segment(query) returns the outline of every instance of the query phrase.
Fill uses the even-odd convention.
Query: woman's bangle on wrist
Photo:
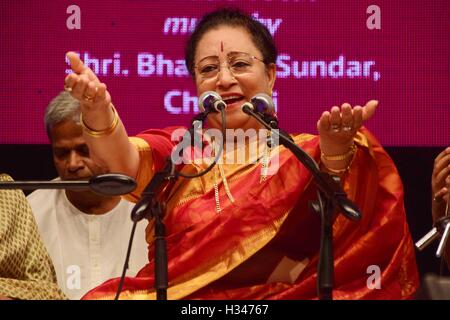
[[[350,146],[349,151],[343,154],[333,155],[326,155],[325,153],[321,152],[321,157],[323,160],[332,161],[338,161],[345,160],[353,155],[356,151],[356,146],[354,143]]]
[[[348,171],[351,167],[356,155],[357,148],[355,144],[353,144],[350,148],[350,149],[347,153],[339,155],[327,156],[323,153],[321,153],[321,161],[326,171],[330,172],[334,174],[342,174]],[[348,159],[350,157],[352,157],[350,161],[346,167],[341,169],[334,169],[330,168],[325,164],[323,160],[332,161],[340,161]]]
[[[119,122],[119,117],[117,112],[112,103],[110,105],[113,111],[114,117],[112,122],[109,127],[103,130],[95,130],[86,125],[86,124],[83,119],[82,112],[80,115],[80,123],[82,127],[84,132],[85,132],[90,136],[97,138],[111,134],[116,128]]]

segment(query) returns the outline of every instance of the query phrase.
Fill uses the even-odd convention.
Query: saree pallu
[[[308,211],[308,201],[315,199],[316,188],[309,173],[290,152],[283,147],[279,147],[271,152],[278,157],[278,171],[261,182],[261,165],[223,165],[225,173],[234,202],[227,197],[223,184],[219,184],[220,213],[216,212],[214,185],[214,170],[201,178],[180,181],[175,185],[167,205],[166,223],[169,279],[168,299],[317,299],[317,268],[320,239],[320,219]],[[334,282],[333,299],[406,299],[412,297],[418,286],[419,281],[413,245],[407,224],[403,201],[403,187],[397,171],[392,161],[375,138],[364,128],[358,132],[355,142],[358,148],[350,169],[342,178],[342,184],[349,198],[355,202],[362,211],[362,219],[356,222],[348,220],[341,214],[336,214],[333,224],[334,270]],[[134,278],[126,277],[120,299],[155,299],[154,282],[153,224],[151,220],[148,228],[149,262]],[[287,257],[291,261],[304,261],[305,265],[297,277],[288,281],[267,281],[281,259]],[[83,299],[113,299],[119,283],[119,278],[108,281],[87,293]],[[298,135],[293,138],[299,146],[319,162],[320,156],[318,136]],[[139,136],[152,146],[153,169],[159,165],[156,155],[164,152],[154,150],[155,131]],[[377,268],[380,272],[377,286],[369,285],[373,268]],[[148,182],[141,171],[138,178],[140,186]],[[195,173],[203,168],[189,165],[186,170]],[[164,148],[171,150],[167,144]]]

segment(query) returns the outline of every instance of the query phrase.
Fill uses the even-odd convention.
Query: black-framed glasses
[[[227,67],[233,76],[238,76],[243,74],[252,73],[255,61],[259,61],[265,64],[264,60],[252,55],[248,53],[240,52],[229,52],[227,55],[227,64],[223,65],[221,64],[218,56],[209,56],[201,59],[194,67],[203,80],[215,78],[219,72],[222,66]]]

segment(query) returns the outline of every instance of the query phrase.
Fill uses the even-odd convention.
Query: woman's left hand
[[[353,143],[353,139],[355,136],[357,131],[362,125],[364,121],[372,117],[379,102],[375,100],[369,100],[364,107],[358,106],[353,107],[347,103],[342,104],[340,108],[337,106],[332,107],[330,111],[324,111],[317,123],[317,127],[320,138],[320,146],[323,153],[327,155],[334,155],[345,154]]]

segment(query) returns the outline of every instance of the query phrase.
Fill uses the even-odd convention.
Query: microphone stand
[[[59,189],[82,190],[91,190],[101,195],[114,196],[126,194],[132,192],[136,187],[136,181],[132,178],[126,175],[109,173],[110,174],[105,174],[91,177],[90,180],[64,180],[42,181],[4,181],[0,182],[0,189],[20,189],[24,190],[47,189]]]
[[[266,128],[279,137],[279,143],[289,149],[311,174],[318,189],[318,201],[310,201],[309,208],[314,214],[320,214],[321,220],[321,240],[319,261],[318,268],[318,279],[317,284],[318,296],[320,300],[332,300],[333,296],[332,292],[333,288],[333,277],[334,273],[332,221],[333,213],[337,210],[341,211],[346,218],[356,221],[361,218],[361,214],[358,208],[352,201],[348,199],[346,193],[342,190],[339,177],[320,171],[318,164],[303,150],[294,143],[290,137],[280,132],[277,121],[270,121],[269,125],[265,120],[263,120],[249,105],[243,104],[242,111],[252,116]]]
[[[155,281],[154,286],[157,296],[157,300],[167,300],[168,276],[168,269],[167,246],[165,238],[165,226],[163,222],[165,207],[165,201],[167,196],[170,191],[170,187],[176,180],[180,176],[187,178],[194,178],[203,175],[212,169],[222,152],[222,148],[207,169],[198,174],[188,175],[176,171],[175,165],[172,160],[172,155],[167,158],[165,166],[163,169],[155,173],[151,180],[142,193],[141,198],[132,210],[131,219],[136,223],[144,218],[150,219],[155,218],[154,234],[155,240],[155,264],[154,268],[155,276]],[[181,141],[187,140],[191,141],[190,138],[194,134],[194,145],[195,143],[195,131],[200,129],[201,125],[210,111],[205,111],[194,117],[191,129],[187,130]],[[224,110],[226,106],[224,102],[220,99],[214,106],[217,110],[221,112],[222,120],[222,133],[225,133],[226,121]],[[182,145],[179,143],[173,152],[176,154],[183,151]],[[121,287],[120,283],[116,298],[120,295]]]
[[[169,185],[175,181],[178,176],[176,173],[174,164],[172,162],[171,157],[168,157],[164,168],[156,173],[142,193],[141,198],[132,210],[131,219],[135,222],[142,220],[144,218],[150,219],[155,218],[154,232],[155,242],[155,260],[154,264],[155,280],[154,286],[157,296],[157,300],[167,300],[168,276],[167,247],[165,236],[165,226],[162,220],[164,215],[165,205],[163,204],[165,191],[169,189]]]

